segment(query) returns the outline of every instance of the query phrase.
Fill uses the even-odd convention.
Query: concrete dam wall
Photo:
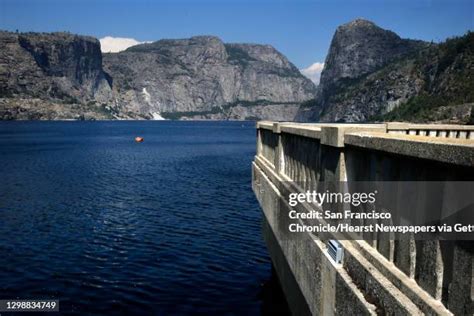
[[[262,232],[276,272],[293,315],[472,315],[474,311],[474,242],[469,240],[418,240],[414,238],[398,239],[381,238],[376,234],[364,234],[356,238],[341,238],[306,231],[293,236],[288,229],[287,215],[291,207],[285,197],[289,192],[303,192],[320,188],[322,184],[342,182],[349,187],[358,181],[385,181],[397,183],[399,192],[393,194],[394,203],[401,205],[418,204],[429,213],[432,194],[428,186],[421,188],[416,196],[403,196],[403,182],[438,182],[442,184],[454,181],[466,183],[466,192],[471,191],[474,178],[474,127],[451,125],[424,125],[397,123],[375,124],[310,124],[257,122],[257,152],[252,167],[252,186],[263,212]],[[336,240],[344,255],[341,262],[336,262],[328,252],[329,239]],[[437,195],[435,208],[454,193],[444,187],[442,193]],[[296,208],[307,207],[303,203]],[[422,216],[431,214],[416,214]]]

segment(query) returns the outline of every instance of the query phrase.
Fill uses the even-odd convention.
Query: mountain
[[[412,58],[406,60],[405,63],[411,64],[410,71],[412,75],[410,80],[414,80],[418,83],[416,93],[411,95],[406,102],[401,103],[390,112],[382,108],[372,114],[371,120],[390,120],[424,122],[465,123],[474,124],[474,32],[469,32],[463,36],[449,39],[442,43],[433,46],[420,52]],[[398,71],[389,68],[373,75],[395,77]],[[397,88],[395,81],[389,88]],[[400,67],[394,63],[393,68]]]
[[[169,39],[133,46],[122,52],[102,54],[98,39],[66,33],[24,33],[0,32],[0,119],[260,119],[313,122],[360,122],[394,120],[403,121],[461,123],[474,122],[474,36],[472,32],[439,44],[401,38],[392,31],[382,29],[370,21],[357,19],[337,28],[332,40],[318,87],[305,77],[285,56],[269,45],[225,43],[215,36],[198,36],[185,39]]]
[[[167,118],[189,118],[228,119],[263,118],[281,120],[293,120],[302,101],[314,98],[316,89],[311,81],[300,74],[299,70],[280,53],[269,45],[241,44],[225,44],[219,38],[212,36],[198,36],[187,39],[163,40],[152,43],[133,46],[122,52],[104,55],[104,68],[113,78],[113,90],[116,103],[120,111],[137,113],[145,117],[160,116]]]
[[[394,33],[383,29],[368,21],[359,19],[338,27],[333,38],[322,74],[316,98],[303,104],[297,116],[298,120],[330,122],[355,122],[393,120],[424,122],[440,121],[458,123],[468,122],[474,100],[473,33],[438,44],[402,39]]]
[[[0,119],[112,119],[116,118],[139,119],[167,118],[180,119],[259,119],[292,120],[298,111],[300,102],[316,97],[316,88],[310,80],[300,74],[299,70],[280,53],[269,45],[244,44],[225,44],[219,38],[211,36],[198,36],[187,39],[165,40],[134,46],[120,53],[101,54],[99,41],[95,38],[64,33],[22,33],[0,32]]]
[[[0,32],[0,119],[77,118],[89,115],[97,116],[95,103],[106,103],[112,96],[112,90],[109,82],[110,78],[102,71],[102,57],[98,40],[91,37],[74,35],[67,33],[20,33]]]

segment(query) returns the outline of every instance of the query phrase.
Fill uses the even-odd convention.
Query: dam
[[[262,209],[262,233],[276,273],[292,313],[298,315],[472,315],[474,311],[474,242],[470,240],[426,239],[385,239],[376,234],[362,234],[360,238],[345,238],[333,233],[304,232],[294,236],[288,229],[288,214],[292,208],[284,198],[290,192],[305,193],[331,183],[343,183],[350,188],[353,183],[382,181],[397,184],[400,192],[404,190],[403,183],[429,183],[418,189],[416,197],[392,193],[392,203],[400,205],[416,204],[427,213],[415,215],[429,217],[430,210],[442,205],[459,191],[473,194],[474,166],[474,126],[395,123],[371,124],[313,124],[263,122],[257,122],[257,150],[252,167],[252,187]],[[433,195],[429,186],[431,182],[444,184],[443,193],[436,195],[436,206],[430,199]],[[456,182],[457,190],[450,190],[447,184]],[[303,220],[299,217],[296,222],[303,225]]]

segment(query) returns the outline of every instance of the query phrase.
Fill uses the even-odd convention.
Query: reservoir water
[[[125,122],[0,122],[0,299],[41,299],[52,298],[60,300],[60,314],[101,315],[105,314],[144,315],[229,314],[240,315],[270,314],[287,310],[280,290],[271,277],[271,264],[260,231],[260,210],[251,190],[251,163],[255,150],[255,131],[253,122]],[[144,138],[144,143],[135,143],[136,135]]]

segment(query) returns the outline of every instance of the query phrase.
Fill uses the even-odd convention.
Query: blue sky
[[[328,0],[324,1],[310,0],[192,0],[157,1],[68,0],[0,0],[0,29],[14,31],[64,31],[95,36],[99,38],[107,36],[132,38],[142,41],[166,38],[181,38],[202,34],[210,34],[218,36],[227,42],[247,42],[271,44],[283,53],[299,68],[307,67],[315,62],[323,62],[336,27],[355,18],[361,17],[371,20],[380,26],[394,31],[403,37],[439,41],[451,36],[464,34],[468,30],[474,30],[474,0],[428,0],[422,1],[392,0],[388,1],[376,0],[355,1]]]

